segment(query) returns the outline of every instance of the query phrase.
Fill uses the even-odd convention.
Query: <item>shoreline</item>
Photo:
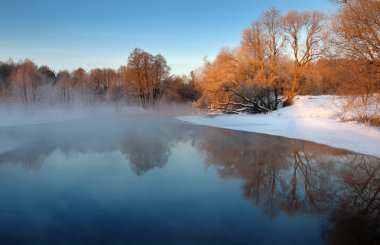
[[[354,122],[343,122],[334,118],[337,109],[329,105],[330,96],[299,96],[294,105],[289,107],[279,109],[268,114],[257,114],[217,115],[212,117],[204,115],[193,115],[181,116],[175,117],[179,120],[194,124],[207,126],[265,134],[309,141],[325,145],[375,157],[380,159],[380,128]]]

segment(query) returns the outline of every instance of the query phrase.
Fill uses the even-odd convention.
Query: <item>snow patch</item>
[[[188,122],[201,125],[223,128],[253,132],[286,137],[311,141],[364,154],[380,157],[380,128],[373,127],[352,122],[348,123],[344,123],[336,118],[339,110],[339,106],[333,96],[297,96],[293,106],[283,108],[265,115],[249,115],[245,114],[237,115],[222,115],[211,117],[203,115],[181,116],[176,119]]]

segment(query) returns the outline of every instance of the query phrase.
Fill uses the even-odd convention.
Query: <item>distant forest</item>
[[[170,75],[170,68],[162,55],[153,55],[148,53],[141,49],[135,48],[129,56],[127,66],[122,66],[117,70],[109,68],[101,68],[93,69],[88,72],[81,68],[71,71],[64,70],[57,73],[53,71],[46,65],[38,67],[33,61],[27,59],[16,63],[11,60],[0,63],[0,97],[4,100],[14,103],[18,103],[28,106],[38,105],[42,103],[48,103],[54,105],[62,105],[68,107],[81,103],[86,106],[101,103],[106,103],[110,102],[117,106],[126,105],[140,105],[144,107],[154,106],[160,101],[164,100],[168,102],[184,103],[196,101],[200,96],[200,91],[195,86],[195,82],[193,77],[179,76]]]
[[[86,71],[80,68],[70,72],[65,70],[56,73],[47,66],[38,66],[30,60],[15,62],[11,60],[0,62],[0,97],[2,101],[22,104],[26,106],[47,102],[70,107],[79,102],[88,105],[104,102],[111,102],[117,105],[140,105],[144,107],[154,106],[162,102],[189,103],[207,111],[220,111],[226,113],[265,113],[292,104],[296,95],[321,95],[325,94],[344,95],[349,98],[347,108],[371,108],[379,111],[380,77],[380,0],[335,0],[339,10],[331,16],[318,11],[292,11],[282,14],[278,9],[273,7],[265,11],[243,31],[240,46],[221,49],[214,61],[205,60],[203,66],[184,76],[175,76],[170,73],[170,68],[162,54],[154,55],[137,48],[131,52],[125,65],[116,70],[107,68],[102,68]],[[358,113],[359,120],[366,122],[371,119]]]

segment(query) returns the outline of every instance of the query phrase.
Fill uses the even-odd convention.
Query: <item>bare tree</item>
[[[16,63],[11,59],[10,59],[6,62],[0,62],[0,98],[3,98],[9,96],[10,88],[11,76],[17,67]]]
[[[225,49],[220,52],[214,62],[206,64],[204,71],[203,84],[205,91],[204,96],[200,99],[208,102],[211,109],[217,109],[227,113],[237,113],[241,112],[254,113],[265,113],[276,109],[281,100],[279,98],[281,84],[282,80],[278,68],[278,61],[283,52],[284,40],[283,30],[281,28],[281,16],[279,11],[275,7],[263,12],[261,18],[253,22],[251,26],[244,30],[240,47],[235,50],[229,50]]]
[[[66,70],[62,71],[60,71],[57,75],[57,81],[56,86],[58,86],[58,93],[62,103],[68,108],[72,102],[73,98],[72,90],[71,77],[70,73]]]
[[[196,80],[195,76],[193,72],[191,72],[190,77],[188,76],[175,76],[170,79],[169,78],[169,82],[165,84],[165,93],[164,95],[166,100],[175,102],[179,103],[194,102],[200,97],[201,93],[201,91],[198,86]]]
[[[94,88],[93,92],[97,97],[103,99],[103,98],[106,94],[109,86],[108,76],[107,70],[105,69],[96,68],[96,69],[91,70],[89,75],[90,81],[92,84],[93,90]]]
[[[93,94],[93,89],[90,82],[89,76],[86,71],[82,68],[79,68],[71,72],[71,80],[72,85],[76,92],[80,95],[80,99],[87,105],[91,104],[93,99],[92,100]]]
[[[56,82],[56,76],[54,72],[48,66],[44,65],[38,68],[38,71],[43,78],[47,83],[52,84]]]
[[[161,97],[163,92],[162,89],[162,85],[169,76],[169,71],[170,69],[165,59],[162,55],[158,55],[154,56],[145,51],[141,49],[135,48],[131,53],[128,59],[128,66],[127,64],[128,76],[129,81],[131,84],[131,89],[138,95],[141,105],[144,107],[151,105],[155,105]]]
[[[342,87],[344,93],[350,95],[350,99],[343,102],[342,113],[343,116],[346,111],[355,111],[355,118],[350,118],[359,121],[376,125],[380,125],[380,97],[379,99],[380,88],[380,1],[374,0],[348,0],[344,1],[339,1],[340,9],[333,20],[332,29],[334,34],[332,42],[334,45],[337,58],[349,61],[341,64],[342,69],[346,69],[346,73],[350,73],[353,79],[349,79]]]
[[[15,94],[19,97],[24,104],[25,105],[36,102],[38,98],[38,89],[41,82],[41,78],[39,75],[37,66],[33,62],[29,60],[24,60],[12,74],[12,83],[14,90]]]
[[[283,54],[285,41],[285,38],[281,24],[282,18],[280,11],[276,8],[273,7],[268,10],[264,11],[262,15],[261,20],[263,27],[265,36],[267,41],[266,48],[266,55],[269,61],[270,72],[269,79],[269,83],[273,85],[274,98],[276,102],[277,100],[281,89],[282,83],[281,85],[282,79],[279,70],[279,66],[278,64],[279,60]],[[273,109],[277,110],[277,103]]]
[[[305,80],[302,77],[306,71],[310,62],[321,56],[321,44],[325,37],[323,30],[325,17],[323,13],[317,11],[307,12],[290,11],[284,16],[282,21],[283,25],[283,29],[286,34],[288,43],[289,43],[293,54],[294,64],[293,73],[293,81],[283,106],[291,105],[295,96],[301,92],[305,84]]]
[[[108,99],[109,99],[115,104],[113,105],[119,106],[121,101],[122,101],[123,95],[125,89],[123,85],[121,77],[119,72],[109,68],[107,69],[103,69],[104,74],[108,89],[107,88],[107,93]]]
[[[342,5],[333,22],[333,29],[336,33],[336,37],[340,43],[340,47],[345,50],[345,54],[350,56],[350,58],[360,59],[364,59],[379,66],[380,66],[380,20],[379,16],[380,10],[380,1],[376,0],[346,0]]]

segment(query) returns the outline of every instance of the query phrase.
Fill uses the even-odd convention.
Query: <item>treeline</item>
[[[380,0],[348,0],[335,2],[339,5],[338,11],[333,17],[317,11],[289,11],[283,15],[277,8],[271,8],[263,12],[260,17],[244,30],[239,47],[233,48],[225,48],[220,51],[215,60],[204,65],[202,75],[198,80],[205,91],[196,104],[209,110],[222,111],[226,113],[263,113],[275,110],[281,106],[292,105],[295,95],[306,94],[313,95],[330,94],[348,95],[352,96],[348,103],[359,107],[379,109],[380,69]],[[363,113],[361,120],[367,121],[368,114]]]
[[[193,76],[174,76],[170,74],[170,68],[162,55],[153,55],[140,49],[135,48],[129,55],[127,65],[123,66],[116,70],[108,68],[99,69],[94,69],[88,72],[81,68],[79,68],[71,72],[64,70],[56,73],[47,66],[38,66],[30,60],[21,61],[17,63],[11,60],[4,62],[0,62],[0,95],[1,99],[13,103],[20,103],[26,106],[31,106],[46,103],[69,107],[77,103],[82,103],[85,105],[90,105],[100,103],[112,103],[117,106],[126,105],[140,105],[144,107],[157,105],[159,101],[182,103],[194,102],[200,95],[200,90],[196,86]]]

